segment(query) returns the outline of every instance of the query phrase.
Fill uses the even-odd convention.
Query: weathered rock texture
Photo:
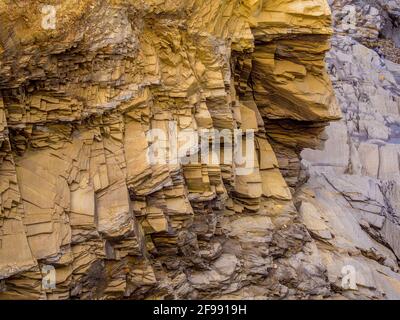
[[[343,120],[331,124],[327,130],[328,139],[324,151],[303,151],[304,164],[311,177],[298,193],[297,200],[302,218],[315,242],[322,260],[327,269],[329,281],[341,298],[400,299],[400,275],[399,271],[400,249],[400,174],[399,169],[400,135],[400,65],[394,63],[399,56],[398,27],[400,23],[400,1],[332,1],[333,13],[337,34],[332,40],[332,48],[327,57],[328,67],[343,115]],[[347,265],[353,266],[356,272],[356,290],[343,290],[341,286],[341,268]],[[383,47],[375,47],[376,53],[359,42],[370,44],[374,42],[391,43],[389,52]],[[357,14],[351,17],[352,10]]]
[[[318,135],[328,121],[340,117],[323,61],[331,31],[330,9],[325,1],[202,1],[69,1],[58,1],[56,30],[44,30],[41,25],[40,1],[2,2],[0,9],[1,35],[0,85],[1,89],[1,230],[0,272],[3,288],[0,298],[128,298],[306,297],[330,294],[323,269],[310,253],[311,238],[298,216],[286,178],[292,188],[296,185],[300,171],[299,152],[303,147],[313,147],[319,143]],[[179,128],[256,129],[256,154],[253,174],[237,176],[231,162],[221,164],[151,165],[145,156],[149,145],[146,134],[150,129],[167,127],[173,119]],[[57,277],[56,289],[42,289],[42,265],[55,265]]]
[[[330,8],[324,0],[180,0],[88,0],[48,1],[57,7],[56,29],[42,29],[42,1],[0,1],[0,206],[0,299],[225,298],[320,298],[351,297],[353,292],[340,288],[342,262],[351,261],[357,269],[369,267],[373,272],[359,280],[357,294],[367,297],[393,297],[400,294],[398,269],[399,247],[398,229],[399,190],[396,183],[383,181],[400,173],[391,164],[399,156],[390,139],[395,139],[396,117],[399,105],[397,83],[399,74],[396,64],[390,64],[384,75],[371,76],[368,68],[382,66],[378,55],[346,36],[334,39],[335,48],[330,54],[331,74],[346,120],[333,124],[325,153],[306,151],[309,170],[302,169],[299,154],[303,149],[320,147],[325,125],[341,117],[324,61],[332,33]],[[152,129],[167,129],[171,121],[177,122],[177,131],[209,129],[254,129],[256,133],[254,170],[248,175],[238,175],[234,162],[174,164],[151,164],[146,156],[151,144],[146,134]],[[43,268],[46,264],[56,267],[56,287],[51,289],[42,286]],[[363,50],[375,58],[367,67]],[[363,76],[353,77],[352,69],[363,71]],[[300,188],[308,173],[312,179]],[[396,34],[394,26],[384,34]],[[374,151],[378,157],[361,155]],[[376,110],[384,98],[385,107]],[[171,143],[175,136],[170,134],[166,137]]]

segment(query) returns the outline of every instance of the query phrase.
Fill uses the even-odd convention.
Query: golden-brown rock
[[[330,294],[318,262],[304,250],[310,240],[307,230],[296,219],[297,212],[291,200],[291,192],[283,177],[294,187],[298,178],[298,155],[302,148],[318,146],[320,133],[327,122],[340,116],[324,66],[324,54],[329,49],[330,12],[325,0],[304,1],[296,0],[234,0],[130,1],[126,0],[78,1],[48,1],[56,6],[56,29],[43,28],[42,1],[0,2],[0,177],[0,289],[0,299],[15,298],[81,299],[96,298],[176,298],[286,296],[305,297]],[[146,155],[153,144],[150,133],[157,129],[165,133],[165,142],[182,145],[185,141],[175,141],[176,134],[191,130],[193,136],[200,137],[202,129],[231,130],[238,128],[255,131],[254,147],[246,156],[255,156],[246,175],[239,174],[228,148],[215,153],[220,162],[198,161],[174,164],[171,154],[166,163],[152,163]],[[50,288],[41,285],[45,266],[55,267],[56,284]],[[294,268],[299,259],[310,265],[307,271]],[[243,134],[237,141],[252,141]],[[213,143],[207,139],[200,150]],[[282,283],[294,282],[291,290]]]

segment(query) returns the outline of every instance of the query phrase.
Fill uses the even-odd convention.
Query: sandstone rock
[[[142,299],[247,298],[300,299],[341,297],[393,298],[399,296],[398,239],[396,235],[399,223],[398,155],[399,97],[397,68],[357,41],[360,36],[375,40],[380,32],[396,42],[396,26],[385,24],[386,15],[398,16],[397,1],[370,6],[357,12],[357,25],[341,28],[337,22],[346,1],[333,1],[335,29],[343,35],[334,37],[331,52],[329,40],[332,35],[330,8],[325,0],[256,1],[174,1],[62,1],[57,9],[55,30],[42,27],[41,1],[31,1],[23,6],[9,2],[0,6],[0,141],[0,299]],[[340,287],[342,265],[353,264],[358,271],[356,293]],[[306,174],[301,168],[300,152],[305,148],[321,149],[303,152],[312,179],[300,190]],[[42,287],[48,265],[55,267],[55,287]],[[329,121],[340,119],[342,107],[344,119],[323,132]],[[236,153],[231,149],[240,143],[251,146]],[[324,59],[328,52],[328,76]]]

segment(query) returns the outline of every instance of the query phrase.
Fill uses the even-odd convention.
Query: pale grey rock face
[[[302,187],[296,198],[302,219],[315,242],[315,250],[320,255],[322,263],[327,269],[328,281],[332,289],[344,298],[391,299],[400,299],[400,279],[399,266],[400,254],[400,175],[399,167],[400,145],[400,65],[386,59],[373,50],[360,43],[360,39],[373,39],[383,35],[399,46],[397,29],[400,15],[400,1],[348,1],[331,1],[337,35],[332,38],[332,48],[327,57],[327,64],[339,104],[343,113],[343,119],[330,125],[326,131],[328,137],[324,150],[315,151],[307,149],[302,152],[302,163],[310,178]],[[355,286],[350,288],[343,285],[346,268],[352,268],[355,272]],[[350,12],[352,6],[356,8],[355,23],[343,23],[344,11]]]
[[[336,33],[349,35],[358,40],[373,40],[378,38],[380,34],[388,38],[393,40],[397,47],[400,47],[399,23],[400,19],[400,0],[377,0],[373,1],[367,0],[331,0],[330,4],[333,10],[334,24]]]

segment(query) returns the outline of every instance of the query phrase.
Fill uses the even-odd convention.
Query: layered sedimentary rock
[[[395,143],[398,111],[398,67],[345,35],[334,38],[328,62],[345,119],[330,126],[325,151],[303,153],[309,172],[301,168],[299,153],[305,148],[318,148],[327,137],[323,130],[329,121],[341,118],[324,60],[332,33],[331,12],[325,0],[233,0],[131,1],[125,0],[77,1],[49,1],[45,10],[41,1],[0,1],[0,187],[0,299],[225,298],[326,298],[347,297],[390,298],[399,296],[398,186],[395,181],[399,172],[392,163],[399,160]],[[254,144],[244,159],[252,159],[244,172],[228,146],[236,141]],[[199,138],[206,129],[216,130],[207,140],[197,139],[183,154],[175,154],[173,146],[186,144],[177,137],[186,132]],[[162,132],[166,162],[151,162],[148,155],[155,143],[153,132]],[[358,273],[357,290],[341,287],[342,266],[353,265]],[[378,15],[370,8],[370,17],[394,17],[397,1],[383,2]],[[218,161],[200,158],[203,150],[222,140],[226,147],[214,153]],[[342,34],[354,28],[339,29],[341,3],[333,2],[335,27]],[[397,25],[390,22],[382,33],[395,42]],[[55,268],[55,286],[45,286],[49,267]],[[246,136],[246,129],[256,132],[253,140]],[[55,25],[46,26],[53,12]],[[371,74],[370,68],[379,68],[379,74]],[[299,189],[308,174],[313,177]],[[235,129],[244,130],[234,140]],[[227,132],[227,141],[216,134]]]
[[[297,194],[297,201],[301,216],[316,244],[323,263],[326,267],[329,281],[339,297],[370,299],[398,299],[400,295],[399,251],[400,247],[399,192],[399,150],[400,65],[395,63],[400,55],[398,37],[400,1],[332,1],[333,13],[337,34],[332,40],[332,48],[327,56],[328,67],[338,101],[343,113],[343,119],[330,125],[326,132],[328,137],[323,151],[305,150],[302,154],[310,178]],[[355,278],[353,290],[342,290],[341,283],[343,265],[353,267]]]

